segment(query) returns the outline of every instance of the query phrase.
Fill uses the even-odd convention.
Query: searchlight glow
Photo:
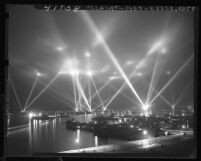
[[[62,51],[65,50],[61,47],[57,47],[56,50],[58,51]]]
[[[93,72],[89,70],[85,73],[90,77],[93,75]]]
[[[133,61],[128,61],[124,64],[127,65],[132,65],[133,63]]]
[[[147,54],[148,55],[150,55],[154,53],[155,51],[159,50],[164,51],[162,52],[166,52],[166,49],[164,48],[161,50],[162,47],[164,43],[164,40],[160,40],[154,44]]]
[[[145,109],[145,111],[149,109],[150,105],[149,104],[144,104],[142,107],[144,111]]]
[[[71,68],[70,73],[72,76],[77,75],[79,75],[79,70],[77,69],[72,69]]]
[[[42,75],[41,74],[40,72],[37,72],[37,75],[38,77]]]
[[[88,58],[92,56],[91,55],[89,52],[85,52],[85,56]]]

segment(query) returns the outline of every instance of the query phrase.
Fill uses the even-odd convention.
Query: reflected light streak
[[[192,59],[194,55],[193,55],[189,57],[186,61],[179,69],[172,77],[164,86],[150,102],[150,104],[165,90],[168,86],[180,73],[188,64]]]
[[[98,137],[96,136],[94,137],[95,141],[95,146],[98,146]]]
[[[81,11],[82,15],[87,22],[90,26],[94,32],[96,36],[97,35],[100,36],[101,42],[101,43],[109,56],[116,67],[123,77],[125,81],[132,91],[137,98],[140,102],[142,105],[143,103],[136,91],[132,85],[128,78],[119,64],[113,53],[109,47],[106,43],[104,39],[98,30],[93,21],[89,15],[86,11]]]

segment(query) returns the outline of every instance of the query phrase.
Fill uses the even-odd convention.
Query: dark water
[[[7,134],[6,145],[6,156],[29,156],[36,152],[58,152],[76,149],[96,146],[103,145],[119,143],[124,142],[124,141],[113,139],[106,139],[95,136],[91,133],[86,131],[78,130],[74,131],[72,130],[66,129],[65,124],[66,118],[59,118],[55,119],[46,121],[42,121],[38,120],[30,121],[28,126],[24,128],[10,131]],[[77,120],[83,122],[87,122],[91,120],[92,116],[90,115],[78,115],[73,117]]]

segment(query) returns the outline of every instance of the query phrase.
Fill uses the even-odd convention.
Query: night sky
[[[93,77],[98,89],[112,76],[120,77],[120,79],[113,80],[100,94],[103,101],[115,94],[124,82],[124,80],[107,53],[83,15],[82,10],[77,13],[62,11],[54,11],[38,10],[30,5],[8,5],[9,16],[9,24],[8,53],[10,62],[9,71],[9,80],[12,79],[21,104],[24,106],[38,71],[42,74],[37,83],[29,102],[31,102],[35,97],[45,86],[60,70],[66,61],[74,57],[79,61],[78,67],[83,73],[89,64],[94,73]],[[136,75],[131,78],[130,81],[142,100],[145,102],[155,63],[159,55],[159,62],[156,68],[156,74],[154,82],[156,91],[159,91],[178,70],[194,53],[194,17],[193,12],[180,12],[148,11],[83,11],[87,12],[95,24],[120,65],[128,77],[143,58],[144,62],[138,70]],[[47,90],[30,106],[29,110],[70,110],[74,107],[73,88],[71,76],[67,74],[64,74],[59,76]],[[177,104],[178,108],[185,108],[189,105],[193,106],[194,102],[194,56],[184,68],[161,94],[173,105],[186,87],[189,86]],[[122,91],[125,95],[134,100],[134,102],[121,94],[120,93],[109,106],[109,108],[120,109],[131,107],[139,108],[139,101],[127,85]],[[164,47],[166,52],[160,55],[158,50],[153,53],[145,59],[148,52],[157,40],[165,39]],[[153,112],[171,108],[159,97],[152,103]],[[19,110],[19,106],[11,86],[9,86],[10,111],[14,111]],[[81,75],[80,80],[84,88],[87,79],[85,75]],[[92,104],[101,104],[97,97],[92,102]],[[91,53],[91,57],[86,59],[85,52]],[[87,85],[84,91],[88,95]],[[92,94],[96,90],[92,88]],[[69,101],[65,96],[73,100]],[[60,47],[64,51],[59,51]],[[156,94],[153,93],[151,99]]]

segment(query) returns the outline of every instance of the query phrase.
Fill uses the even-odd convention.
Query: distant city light
[[[133,128],[135,126],[132,125],[129,127]]]
[[[147,135],[147,130],[144,130],[143,133],[143,135]]]
[[[29,119],[30,119],[34,116],[33,113],[30,112],[29,115]]]
[[[185,129],[187,127],[184,125],[182,125],[182,128]]]

